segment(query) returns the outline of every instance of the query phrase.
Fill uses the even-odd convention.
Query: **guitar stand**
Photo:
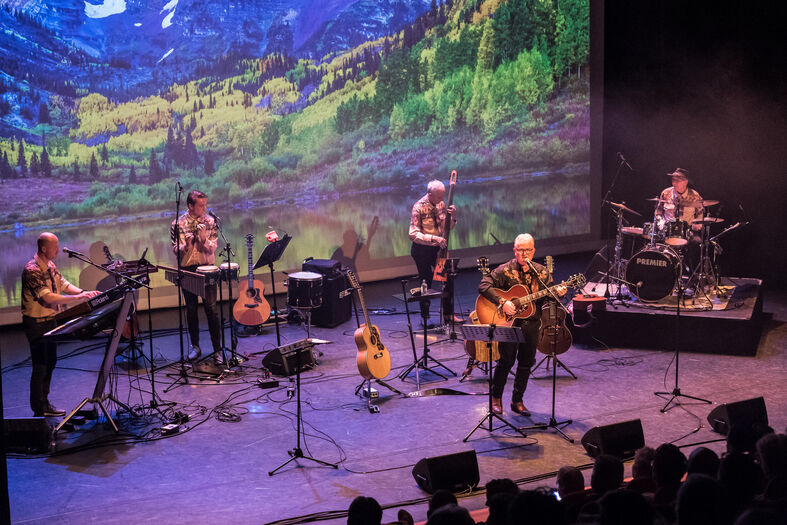
[[[514,342],[519,343],[523,342],[523,335],[520,329],[503,326],[499,327],[494,324],[484,325],[470,325],[464,324],[461,328],[465,340],[486,342],[490,358],[492,354],[492,342]],[[523,437],[527,437],[523,430],[496,413],[492,411],[493,368],[492,361],[490,361],[487,370],[488,392],[488,402],[487,413],[465,437],[462,442],[467,442],[474,432],[488,422],[487,432],[491,433],[498,429],[507,427],[515,431]],[[493,425],[495,418],[505,425],[496,429]]]
[[[301,448],[301,433],[303,426],[301,407],[301,390],[300,386],[301,364],[300,358],[302,348],[295,347],[295,357],[296,363],[295,367],[296,373],[296,403],[297,409],[296,414],[297,436],[296,447],[288,451],[290,458],[273,470],[268,472],[269,476],[273,476],[278,471],[290,463],[298,459],[306,459],[322,465],[338,469],[338,464],[330,463],[305,455]],[[312,346],[314,344],[307,339],[308,344]]]
[[[546,361],[546,370],[548,374],[550,366],[550,360],[554,360],[553,368],[558,366],[562,368],[571,375],[575,379],[579,379],[556,355],[550,354],[546,354],[535,366],[531,371],[531,376],[534,376],[534,372]]]
[[[459,381],[461,383],[470,376],[473,370],[477,368],[486,374],[488,370],[488,362],[474,360],[476,359],[468,358],[468,365],[467,369],[463,372],[462,376]]]
[[[379,392],[371,386],[372,380],[364,380],[355,388],[354,395],[363,397],[368,400],[368,409],[370,413],[379,413],[379,406],[373,403],[373,400],[379,399]],[[405,394],[381,379],[374,379],[374,382],[385,387],[392,392],[401,396],[406,397]]]

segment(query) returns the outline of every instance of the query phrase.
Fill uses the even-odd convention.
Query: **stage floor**
[[[590,427],[640,418],[648,446],[674,441],[687,454],[699,443],[721,437],[708,429],[706,416],[715,405],[764,395],[771,427],[783,432],[787,426],[787,391],[784,380],[787,363],[787,292],[765,294],[763,330],[755,356],[714,355],[682,352],[678,385],[684,393],[712,400],[714,405],[686,403],[662,414],[664,403],[653,391],[672,390],[675,379],[674,356],[670,348],[649,350],[611,345],[602,339],[590,345],[576,345],[559,357],[579,377],[575,379],[558,369],[555,417],[574,421],[563,429],[576,442],[570,443],[551,430],[529,431],[524,438],[509,430],[477,430],[466,443],[462,440],[487,413],[486,379],[479,370],[461,384],[456,376],[445,380],[425,374],[420,389],[448,389],[470,395],[404,396],[379,386],[379,413],[370,413],[366,401],[353,394],[361,380],[356,368],[355,319],[332,329],[313,327],[311,337],[329,340],[316,367],[302,375],[301,395],[305,433],[301,446],[306,454],[338,465],[338,470],[299,458],[271,477],[267,473],[289,459],[288,452],[296,446],[295,401],[287,398],[288,379],[282,379],[279,388],[261,389],[258,385],[262,355],[256,355],[220,382],[194,381],[162,393],[172,382],[163,369],[155,374],[156,392],[191,418],[180,433],[159,440],[161,421],[147,406],[151,400],[149,374],[118,358],[119,373],[111,385],[114,396],[144,415],[120,418],[120,439],[100,425],[89,423],[57,438],[57,455],[7,458],[12,522],[19,523],[142,523],[239,523],[302,522],[306,515],[323,514],[329,523],[346,523],[345,510],[357,495],[374,496],[386,509],[383,521],[395,521],[396,509],[405,508],[418,520],[425,520],[427,494],[416,485],[410,470],[419,459],[473,449],[477,452],[482,485],[493,478],[510,477],[529,487],[554,484],[554,473],[562,465],[587,466],[591,461],[578,441]],[[401,290],[398,280],[366,286],[365,296],[394,364],[387,382],[405,395],[416,390],[414,373],[404,382],[395,376],[414,360],[405,316],[393,295]],[[57,406],[70,410],[92,392],[104,347],[71,343],[61,346],[59,366],[54,375],[51,399]],[[27,345],[20,331],[6,329],[2,336],[3,400],[5,418],[29,417]],[[509,412],[511,380],[504,396],[505,418],[521,426],[550,420],[552,399],[552,378],[542,366],[531,380],[524,401],[534,414],[530,419]],[[176,315],[171,311],[154,313],[154,353],[157,367],[177,359],[179,352]],[[461,342],[447,341],[432,345],[431,354],[459,375],[466,366],[466,355]],[[457,284],[457,307],[465,312],[473,308],[478,272],[463,272]],[[270,328],[265,334],[239,339],[239,352],[249,355],[276,347],[276,333]],[[283,325],[283,343],[305,338],[303,326]],[[483,493],[463,498],[460,503],[470,509],[484,507]],[[558,265],[565,275],[581,269],[584,262],[575,262],[576,268]],[[203,349],[209,346],[207,333],[202,332]],[[707,445],[721,452],[723,442]],[[77,445],[80,452],[66,453]]]

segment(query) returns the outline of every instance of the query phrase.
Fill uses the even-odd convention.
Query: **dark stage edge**
[[[725,283],[735,284],[734,292],[724,310],[692,311],[681,309],[679,321],[675,309],[656,308],[635,303],[610,305],[605,310],[593,314],[594,320],[586,329],[577,329],[577,340],[588,341],[595,338],[616,346],[674,351],[678,332],[681,351],[717,354],[752,356],[756,354],[763,326],[763,293],[762,280],[748,278],[724,279]]]
[[[243,376],[229,376],[220,384],[195,382],[162,395],[193,416],[188,431],[167,439],[101,447],[72,454],[47,457],[9,457],[8,465],[12,522],[17,523],[269,523],[286,519],[302,523],[310,513],[331,513],[330,524],[347,523],[343,513],[357,495],[373,496],[386,508],[383,521],[395,521],[397,508],[407,508],[417,521],[426,519],[426,494],[416,484],[410,472],[419,459],[470,450],[477,452],[482,485],[493,478],[510,477],[529,487],[554,485],[554,473],[563,465],[587,466],[591,461],[578,441],[591,427],[640,418],[648,446],[673,441],[688,454],[699,443],[720,438],[707,427],[706,416],[718,404],[764,396],[771,426],[783,432],[787,423],[787,389],[783,380],[787,362],[787,292],[776,291],[765,296],[763,333],[755,356],[707,355],[684,349],[680,362],[680,387],[684,393],[713,400],[713,405],[687,403],[662,414],[663,400],[653,393],[674,387],[674,353],[613,345],[604,339],[574,346],[559,357],[579,378],[558,371],[555,418],[574,420],[563,429],[576,443],[570,444],[552,431],[530,431],[526,439],[508,431],[477,431],[467,443],[461,441],[486,413],[486,395],[400,396],[378,385],[380,414],[369,413],[366,402],[352,394],[360,381],[355,363],[354,320],[332,329],[315,327],[311,336],[330,340],[316,368],[303,374],[303,415],[306,426],[304,452],[319,459],[340,464],[337,470],[298,459],[271,478],[267,473],[288,459],[287,451],[295,447],[294,403],[286,397],[286,378],[278,390],[256,387],[262,355],[245,362]],[[52,402],[69,411],[92,391],[103,350],[96,348],[76,353],[76,343],[62,346],[53,382]],[[19,330],[4,330],[2,341],[4,411],[7,418],[29,417],[27,399],[30,368],[23,363],[27,355],[26,341]],[[391,354],[394,367],[387,382],[406,395],[416,390],[412,375],[404,382],[394,377],[413,361],[405,316],[371,313]],[[549,420],[552,403],[552,380],[542,366],[531,381],[524,400],[534,417],[526,418],[509,413],[510,383],[504,397],[505,418],[520,426]],[[150,385],[144,370],[122,365],[112,390],[125,404],[148,404]],[[177,320],[171,311],[154,314],[156,365],[178,358]],[[366,285],[364,291],[371,310],[402,307],[391,295],[402,291],[398,281]],[[421,390],[440,388],[466,395],[486,392],[486,379],[477,371],[462,384],[457,378],[424,382]],[[432,347],[432,355],[460,374],[467,363],[462,343],[445,341]],[[60,448],[112,437],[103,424],[88,424],[59,439]],[[464,271],[457,284],[457,307],[466,313],[475,301],[478,273]],[[241,338],[239,351],[249,354],[273,348],[276,338],[271,328],[261,336]],[[558,278],[581,270],[586,260],[557,259]],[[140,434],[157,426],[125,418],[120,422],[123,432]],[[282,326],[283,343],[305,337],[302,326]],[[459,501],[470,510],[483,508],[485,495],[476,493]],[[155,376],[159,394],[172,381],[159,371]],[[218,413],[241,416],[238,422],[219,421]],[[725,444],[717,442],[707,445],[721,453]]]

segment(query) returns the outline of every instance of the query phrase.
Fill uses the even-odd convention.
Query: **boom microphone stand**
[[[232,307],[233,303],[232,284],[232,262],[231,257],[235,255],[231,248],[231,244],[226,237],[221,226],[221,221],[211,211],[211,215],[216,221],[218,229],[225,246],[221,253],[224,254],[224,261],[227,267],[224,273],[220,268],[219,277],[219,292],[221,297],[222,282],[225,276],[228,287],[228,316],[230,328],[230,352],[232,356],[228,362],[230,367],[238,366],[242,361],[237,352],[237,339],[233,322]],[[221,341],[222,353],[227,350],[225,337],[224,314],[224,308],[220,306],[219,310],[221,315]]]
[[[683,397],[698,401],[707,404],[713,403],[709,400],[681,393],[679,386],[679,371],[680,343],[679,339],[680,335],[680,318],[681,302],[683,299],[684,288],[679,278],[678,281],[678,297],[675,321],[675,341],[674,345],[675,357],[675,386],[671,392],[661,391],[654,392],[654,395],[663,398],[666,396],[671,396],[661,410],[662,414],[670,409],[680,405],[678,398]],[[675,403],[671,408],[669,405]]]

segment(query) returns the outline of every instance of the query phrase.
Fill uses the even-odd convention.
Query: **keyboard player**
[[[176,257],[180,253],[181,269],[194,272],[199,266],[213,265],[215,261],[215,253],[218,243],[218,230],[215,221],[207,212],[207,195],[201,191],[193,190],[187,196],[188,211],[172,222],[170,232],[173,251]],[[213,358],[217,365],[224,364],[220,340],[220,325],[217,304],[217,284],[206,285],[203,306],[208,322],[210,336],[214,353]],[[186,306],[187,323],[191,346],[188,356],[189,360],[197,360],[202,353],[199,344],[198,296],[183,288],[183,294]],[[176,234],[176,223],[179,230]]]
[[[49,400],[51,377],[57,361],[57,352],[56,343],[43,339],[42,335],[56,327],[55,316],[59,311],[78,302],[94,297],[101,292],[95,291],[84,291],[72,284],[62,276],[54,262],[59,250],[59,240],[53,233],[45,232],[38,237],[36,254],[25,266],[22,275],[22,312],[23,328],[29,343],[32,362],[32,369],[30,385],[30,405],[35,417],[63,416],[66,412],[53,406]]]

